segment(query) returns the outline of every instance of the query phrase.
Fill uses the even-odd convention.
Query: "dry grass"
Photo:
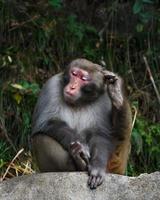
[[[22,157],[22,153],[24,153],[24,149],[20,149],[22,150],[19,150],[17,154],[14,157],[10,163],[6,164],[6,170],[5,172],[0,179],[1,181],[6,180],[10,178],[16,177],[17,176],[26,175],[34,173],[34,171],[31,167],[31,163],[32,161],[30,153],[26,154],[28,155],[24,154]]]

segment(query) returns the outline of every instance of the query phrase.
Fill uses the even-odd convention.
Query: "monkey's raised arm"
[[[124,82],[121,77],[117,75],[112,72],[105,70],[104,73],[107,84],[107,87],[108,93],[111,99],[113,108],[112,109],[112,114],[113,124],[114,128],[119,132],[117,134],[121,137],[127,136],[126,132],[129,133],[131,132],[131,126],[132,122],[131,111],[129,103],[126,97],[125,90]]]

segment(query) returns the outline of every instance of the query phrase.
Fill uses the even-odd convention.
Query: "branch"
[[[10,163],[5,172],[3,176],[2,177],[2,182],[4,180],[12,164],[16,159],[18,156],[19,158],[19,155],[24,151],[23,147],[15,156]]]
[[[143,58],[143,59],[146,66],[147,71],[149,75],[149,77],[151,81],[156,94],[159,104],[160,104],[160,94],[159,93],[156,85],[152,75],[151,70],[148,63],[147,59],[144,55]]]

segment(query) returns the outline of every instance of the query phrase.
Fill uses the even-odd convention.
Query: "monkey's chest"
[[[89,106],[89,107],[79,110],[72,110],[67,107],[63,108],[60,113],[60,118],[68,124],[71,128],[76,130],[77,133],[79,133],[84,130],[90,128],[92,128],[100,126],[105,126],[110,123],[109,122],[110,119],[109,118],[110,108],[105,107],[105,109],[100,107],[97,108]]]

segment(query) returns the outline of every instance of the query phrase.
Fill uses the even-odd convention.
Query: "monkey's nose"
[[[76,86],[72,86],[71,85],[70,90],[72,90],[72,91],[76,89]]]
[[[78,84],[78,82],[75,82],[70,85],[70,89],[74,90],[75,89],[77,88]]]

